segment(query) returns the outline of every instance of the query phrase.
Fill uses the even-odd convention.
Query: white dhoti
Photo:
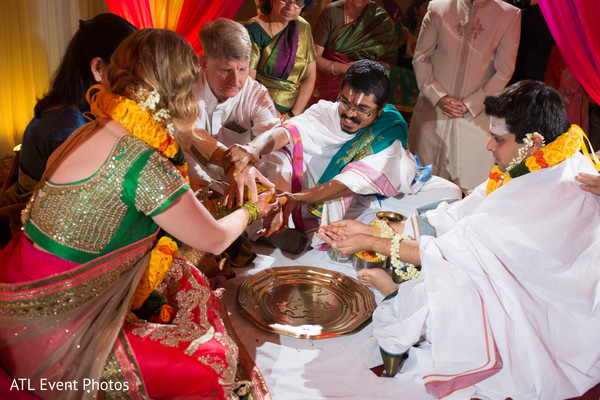
[[[375,153],[367,155],[357,161],[346,162],[340,172],[331,179],[342,183],[355,194],[347,197],[324,202],[320,218],[322,225],[345,218],[359,219],[372,221],[379,210],[394,211],[408,215],[417,207],[442,199],[456,199],[461,197],[461,193],[457,186],[447,181],[435,177],[426,182],[415,178],[418,172],[417,163],[412,154],[404,149],[400,140],[395,140],[387,147]],[[341,148],[355,136],[341,130],[337,103],[320,101],[305,112],[289,121],[297,130],[300,137],[303,151],[302,168],[302,190],[310,189],[320,184],[321,177]],[[289,132],[288,155],[278,154],[271,154],[263,158],[264,165],[260,169],[265,172],[270,180],[277,183],[277,187],[286,190],[291,190],[292,168],[292,155],[294,151],[294,136]],[[303,206],[303,217],[315,219]],[[306,231],[311,234],[317,227],[316,223]],[[322,243],[315,235],[313,242],[314,246]]]
[[[600,328],[600,197],[581,190],[574,178],[579,172],[595,173],[593,168],[579,153],[554,167],[532,172],[514,179],[487,196],[484,183],[463,201],[443,205],[421,217],[411,216],[404,232],[417,237],[427,230],[427,222],[435,230],[436,236],[420,236],[422,276],[414,282],[401,283],[397,296],[383,302],[374,313],[374,333],[385,352],[399,354],[409,349],[409,357],[400,372],[423,382],[428,392],[445,399],[563,399],[579,396],[600,382],[600,348],[597,344]],[[418,347],[410,347],[420,342],[423,332],[425,337]]]

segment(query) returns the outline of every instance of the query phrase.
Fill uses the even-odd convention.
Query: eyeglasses
[[[376,107],[370,110],[367,109],[363,106],[353,104],[346,100],[338,96],[337,101],[341,106],[343,110],[351,110],[361,117],[366,117],[366,118],[370,117],[373,113],[379,109],[379,107]]]
[[[303,0],[280,0],[280,2],[286,5],[292,5],[296,7],[297,8],[303,8],[305,5],[305,1]]]

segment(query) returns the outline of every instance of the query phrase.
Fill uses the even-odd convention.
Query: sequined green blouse
[[[79,263],[84,263],[148,236],[159,228],[150,218],[163,210],[190,187],[170,161],[138,139],[126,135],[119,139],[109,156],[96,173],[84,180],[67,184],[58,184],[46,181],[33,199],[29,213],[25,215],[24,230],[35,243],[44,249],[62,258]]]

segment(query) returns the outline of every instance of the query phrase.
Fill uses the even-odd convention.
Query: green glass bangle
[[[249,215],[248,225],[259,219],[260,215],[259,211],[257,207],[254,203],[250,202],[244,202],[241,207],[242,208],[246,209],[248,211]]]

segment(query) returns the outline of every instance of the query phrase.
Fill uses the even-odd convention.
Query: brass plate
[[[358,331],[370,322],[372,314],[376,306],[374,295],[371,291],[353,279],[341,273],[320,268],[307,266],[286,266],[266,269],[246,279],[240,286],[237,293],[237,302],[244,315],[261,328],[265,330],[297,338],[318,339],[348,335]]]

